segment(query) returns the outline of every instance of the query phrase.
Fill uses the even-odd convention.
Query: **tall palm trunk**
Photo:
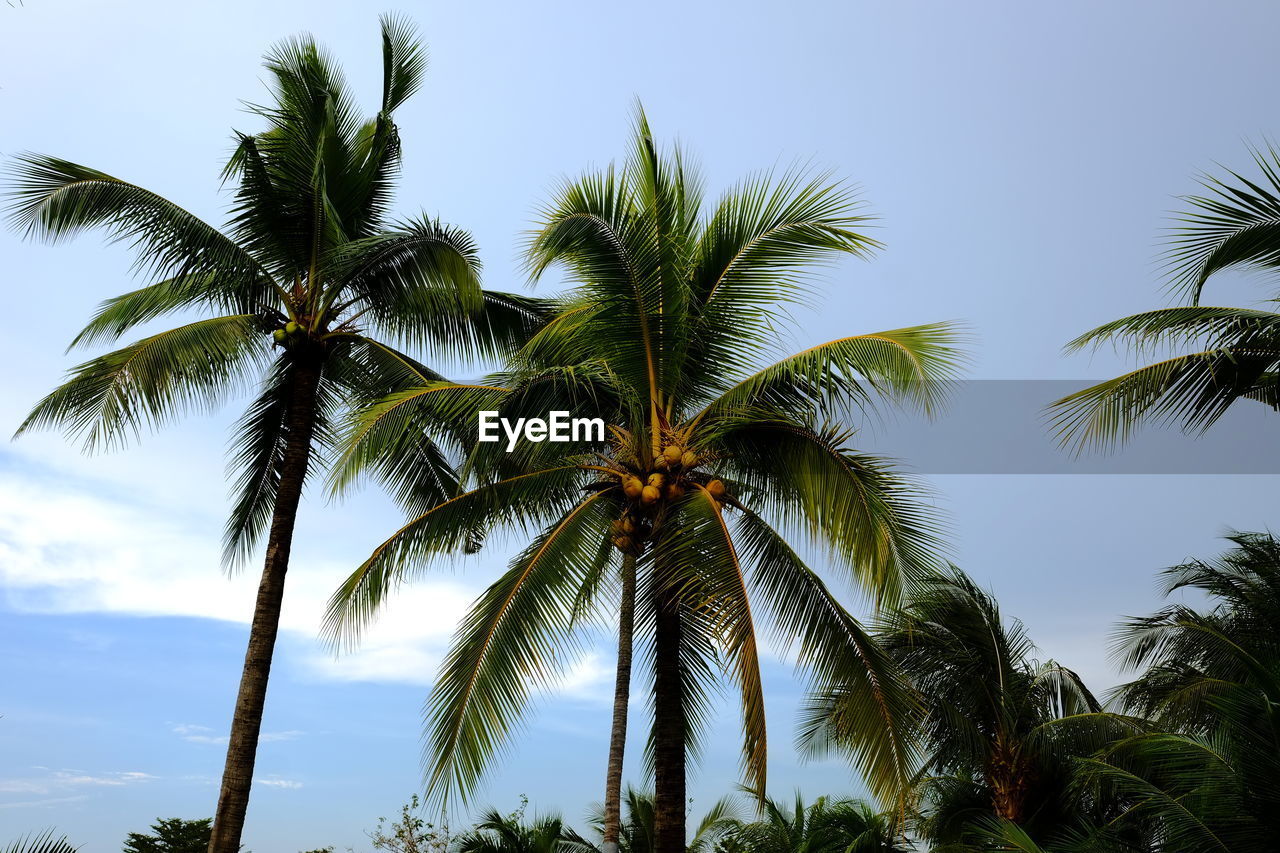
[[[622,592],[619,616],[619,634],[613,718],[606,781],[602,853],[617,853],[621,818],[621,787],[627,729],[634,627],[634,615],[636,588],[636,556],[628,554],[622,563]]]
[[[281,464],[279,485],[273,512],[262,575],[258,591],[243,670],[232,723],[222,783],[208,853],[238,853],[247,810],[270,670],[276,639],[296,517],[311,453],[321,368],[319,353],[305,350],[297,353],[285,420],[286,442]]]
[[[655,631],[654,732],[655,804],[655,840],[654,853],[684,853],[686,846],[686,784],[685,773],[686,751],[686,725],[680,655],[682,640],[682,615],[679,608],[678,591],[668,588],[658,594]]]

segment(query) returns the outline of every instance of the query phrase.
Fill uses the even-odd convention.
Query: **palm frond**
[[[158,428],[183,411],[193,408],[208,410],[243,386],[250,372],[265,360],[267,337],[255,315],[235,315],[199,321],[145,338],[121,349],[93,359],[72,369],[66,382],[38,403],[19,428],[17,435],[38,427],[62,427],[71,435],[84,435],[86,450],[122,443],[145,427]]]
[[[575,649],[572,638],[574,600],[581,581],[592,569],[616,511],[605,493],[599,491],[579,503],[533,541],[514,561],[510,570],[486,591],[462,624],[427,705],[428,732],[424,753],[428,795],[445,801],[454,796],[464,799],[473,791],[494,753],[500,749],[524,710],[530,684],[546,684],[571,663]]]

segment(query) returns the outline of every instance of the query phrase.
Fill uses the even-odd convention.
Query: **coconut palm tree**
[[[454,847],[459,853],[593,853],[595,848],[579,836],[557,816],[542,816],[526,824],[522,810],[510,815],[504,815],[491,808],[484,813],[473,829],[461,835],[455,840]]]
[[[1166,570],[1164,592],[1193,591],[1204,605],[1172,604],[1150,616],[1128,620],[1122,627],[1114,647],[1118,661],[1141,672],[1135,680],[1118,688],[1117,697],[1128,712],[1151,717],[1160,728],[1119,740],[1086,764],[1087,773],[1097,791],[1126,805],[1124,827],[1138,825],[1155,836],[1152,848],[1162,853],[1214,851],[1245,853],[1274,849],[1280,827],[1280,542],[1271,534],[1233,533],[1227,537],[1234,547],[1215,560],[1195,560]]]
[[[935,527],[915,488],[886,462],[853,450],[848,414],[888,398],[928,408],[938,403],[939,381],[954,374],[958,358],[952,330],[941,324],[844,337],[769,364],[761,356],[777,346],[788,303],[808,299],[806,272],[814,262],[846,255],[864,257],[877,245],[860,230],[867,221],[851,191],[827,177],[800,171],[747,178],[705,215],[696,171],[679,149],[659,151],[641,111],[628,164],[568,182],[549,205],[526,249],[532,278],[562,267],[573,280],[561,313],[520,350],[498,388],[474,390],[468,406],[438,384],[391,397],[366,411],[353,427],[340,481],[371,465],[404,481],[417,477],[404,453],[423,424],[445,419],[475,423],[475,409],[492,409],[511,419],[557,409],[597,412],[610,426],[604,440],[524,443],[507,454],[505,445],[478,444],[468,467],[478,482],[469,492],[418,514],[375,551],[334,596],[329,628],[338,637],[351,637],[400,581],[494,529],[539,531],[469,613],[444,664],[428,707],[427,778],[435,795],[467,794],[526,708],[530,682],[547,684],[572,658],[577,627],[601,607],[616,612],[612,588],[636,571],[636,636],[647,642],[652,685],[657,853],[685,848],[685,759],[707,724],[707,693],[723,669],[734,682],[745,712],[744,763],[750,789],[764,793],[767,748],[755,611],[762,610],[820,683],[839,675],[875,684],[860,719],[874,786],[895,790],[905,761],[892,719],[895,699],[862,632],[792,545],[789,536],[827,548],[835,564],[881,601],[893,601],[906,578],[925,573],[935,563]],[[605,844],[612,844],[619,816],[607,813]],[[609,773],[611,806],[620,773]]]
[[[716,851],[725,853],[905,853],[913,848],[901,837],[896,820],[859,800],[819,798],[807,807],[798,791],[791,809],[772,799],[766,799],[761,819],[748,823],[740,823],[725,832],[726,839]]]
[[[377,116],[363,121],[338,69],[310,38],[287,40],[266,56],[272,102],[250,109],[268,127],[259,133],[239,133],[223,177],[236,185],[227,228],[219,230],[158,195],[108,174],[54,157],[27,155],[17,160],[12,212],[17,226],[55,240],[95,226],[132,245],[140,272],[155,283],[106,301],[72,346],[112,342],[141,324],[178,311],[210,316],[141,339],[73,368],[66,382],[40,401],[18,431],[56,425],[83,436],[89,449],[122,442],[146,427],[162,426],[184,410],[209,408],[257,380],[258,390],[236,429],[230,450],[236,497],[225,535],[225,560],[231,567],[243,563],[266,533],[266,554],[232,726],[210,851],[232,853],[239,848],[298,505],[315,456],[328,452],[337,415],[345,406],[440,377],[396,346],[429,344],[449,356],[499,353],[527,335],[539,316],[536,302],[480,290],[476,249],[466,233],[424,216],[393,222],[389,205],[402,150],[393,114],[419,86],[427,56],[404,21],[382,19],[383,82]],[[417,449],[435,479],[414,484],[431,500],[451,494],[456,480],[439,448],[423,443]]]
[[[1051,661],[1039,664],[1031,658],[1035,650],[1020,622],[1005,622],[994,599],[956,568],[950,574],[924,580],[917,584],[902,607],[884,613],[875,632],[875,643],[893,660],[914,690],[919,715],[913,721],[921,761],[911,782],[917,813],[914,830],[936,849],[981,850],[995,824],[1013,824],[1038,842],[1088,830],[1100,805],[1075,795],[1072,788],[1074,760],[1088,756],[1118,736],[1134,733],[1137,722],[1105,713],[1075,672]],[[807,708],[802,738],[810,747],[860,749],[856,731],[863,684],[815,694]],[[852,694],[854,723],[846,725],[844,704]]]
[[[656,841],[655,800],[652,792],[639,791],[628,785],[621,797],[624,808],[618,831],[618,848],[621,853],[654,853]],[[734,797],[724,797],[717,801],[697,822],[685,849],[686,853],[731,853],[722,846],[727,842],[727,835],[742,824]],[[603,838],[606,811],[601,807],[591,818],[592,827]]]
[[[1181,216],[1167,255],[1173,292],[1186,303],[1125,317],[1092,329],[1069,343],[1067,349],[1097,348],[1109,341],[1129,344],[1140,356],[1190,345],[1192,352],[1176,354],[1063,398],[1053,404],[1054,427],[1064,443],[1103,447],[1128,438],[1147,419],[1178,424],[1189,430],[1206,430],[1238,400],[1252,400],[1280,410],[1280,313],[1263,309],[1202,305],[1201,296],[1210,278],[1223,270],[1236,269],[1269,271],[1280,267],[1280,153],[1270,148],[1252,152],[1262,177],[1256,182],[1231,170],[1229,179],[1205,178],[1205,194],[1188,197],[1189,211]],[[1266,302],[1274,304],[1280,296],[1276,290]]]

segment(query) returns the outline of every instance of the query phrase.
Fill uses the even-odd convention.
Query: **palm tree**
[[[484,813],[473,829],[457,838],[454,845],[458,853],[587,853],[596,849],[579,836],[557,816],[536,817],[530,824],[523,821],[523,810],[511,815],[504,815],[492,809]]]
[[[1270,534],[1233,533],[1226,538],[1235,546],[1214,561],[1196,560],[1165,570],[1165,592],[1191,591],[1206,601],[1200,608],[1175,603],[1152,615],[1127,621],[1118,636],[1114,652],[1124,666],[1142,670],[1136,679],[1118,689],[1117,697],[1129,712],[1153,718],[1160,729],[1119,740],[1087,764],[1088,776],[1099,791],[1127,805],[1125,827],[1137,824],[1152,833],[1159,853],[1246,852],[1273,850],[1280,831],[1280,541]]]
[[[72,346],[114,341],[141,323],[175,312],[198,311],[212,316],[146,337],[73,368],[67,381],[40,402],[17,431],[56,425],[83,436],[89,449],[122,442],[143,428],[163,425],[185,409],[212,407],[258,377],[258,392],[238,424],[230,450],[237,498],[225,531],[225,563],[242,564],[266,532],[266,553],[235,710],[210,852],[233,853],[239,848],[299,500],[314,457],[330,449],[337,415],[346,406],[440,377],[391,344],[431,344],[449,355],[499,352],[528,334],[540,309],[527,299],[480,291],[476,250],[466,233],[426,217],[391,222],[390,198],[402,151],[393,113],[418,88],[427,58],[408,24],[382,19],[383,94],[376,117],[363,122],[338,70],[310,38],[281,43],[265,58],[274,100],[250,111],[267,123],[266,131],[238,135],[223,177],[236,182],[230,222],[220,231],[162,197],[105,173],[57,158],[30,154],[19,159],[13,197],[13,220],[29,233],[57,239],[97,225],[133,246],[139,271],[156,282],[106,301]],[[416,485],[431,500],[451,494],[456,478],[434,444],[417,448],[436,478]]]
[[[726,832],[726,841],[716,851],[726,853],[904,853],[912,849],[900,836],[896,822],[891,816],[878,812],[867,803],[857,800],[820,797],[807,807],[798,791],[791,809],[772,799],[766,799],[762,819],[749,823],[741,823]]]
[[[625,810],[619,824],[617,839],[620,853],[654,853],[656,842],[655,800],[652,793],[627,786],[621,797]],[[724,797],[716,802],[699,820],[685,849],[685,853],[728,853],[722,846],[726,841],[726,836],[741,824],[733,797]],[[605,824],[605,811],[602,807],[590,820],[593,826],[603,839]]]
[[[921,761],[911,782],[918,810],[915,831],[937,849],[982,849],[991,822],[1013,824],[1039,842],[1089,827],[1093,804],[1073,795],[1073,760],[1089,755],[1119,734],[1133,733],[1134,722],[1105,713],[1075,672],[1051,661],[1037,664],[1031,657],[1035,650],[1020,622],[1005,623],[994,599],[954,567],[950,574],[920,581],[901,608],[884,613],[874,637],[914,689],[919,712],[913,721]],[[801,736],[811,747],[860,749],[856,725],[845,723],[846,703],[854,699],[852,713],[859,713],[861,684],[814,695]]]
[[[436,557],[473,544],[477,531],[516,528],[541,531],[479,600],[461,627],[428,704],[428,788],[441,797],[470,791],[527,706],[530,682],[547,683],[573,656],[575,629],[609,599],[619,576],[637,571],[636,635],[649,642],[652,684],[657,853],[685,848],[685,758],[707,724],[707,692],[723,667],[736,685],[745,711],[744,763],[750,788],[763,795],[767,749],[754,608],[763,609],[820,683],[838,676],[877,683],[860,719],[874,785],[895,790],[904,763],[899,734],[883,724],[899,709],[862,632],[784,535],[818,543],[878,601],[893,601],[906,578],[922,574],[936,562],[934,527],[917,491],[883,460],[857,453],[837,418],[887,397],[928,408],[937,403],[939,380],[953,375],[958,358],[951,329],[941,324],[840,338],[766,365],[760,355],[776,345],[787,303],[806,299],[806,268],[841,255],[865,256],[877,245],[858,229],[866,222],[852,193],[827,177],[799,171],[750,178],[728,192],[706,216],[695,171],[680,151],[660,152],[640,111],[629,163],[567,183],[549,206],[526,251],[533,279],[558,265],[574,280],[561,313],[518,352],[500,388],[474,390],[469,409],[438,385],[394,396],[367,411],[353,430],[341,480],[374,463],[405,481],[417,477],[404,452],[424,423],[469,417],[474,436],[475,409],[493,409],[509,419],[553,410],[594,411],[609,422],[604,441],[526,443],[507,454],[503,445],[479,444],[469,464],[479,483],[460,496],[420,513],[372,553],[334,596],[329,631],[350,638],[398,583]],[[619,816],[607,813],[605,843],[612,843]],[[615,773],[605,802],[618,803]]]
[[[1131,315],[1095,328],[1068,343],[1068,349],[1097,348],[1106,342],[1125,342],[1141,355],[1183,346],[1193,346],[1194,352],[1177,354],[1065,397],[1053,404],[1054,426],[1060,438],[1079,447],[1106,446],[1126,439],[1147,419],[1180,424],[1187,430],[1206,430],[1238,400],[1253,400],[1280,410],[1280,313],[1260,309],[1201,305],[1203,289],[1213,275],[1227,269],[1273,270],[1280,266],[1280,153],[1272,148],[1252,153],[1263,177],[1257,182],[1231,171],[1230,182],[1206,177],[1206,194],[1187,198],[1191,210],[1181,216],[1166,257],[1172,277],[1172,289],[1186,304]],[[1267,302],[1274,303],[1280,295],[1277,291]]]

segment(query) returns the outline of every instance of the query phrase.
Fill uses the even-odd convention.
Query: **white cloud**
[[[265,786],[292,790],[302,788],[303,782],[273,776],[271,777],[255,779],[255,784]]]
[[[202,744],[226,745],[229,739],[227,735],[217,735],[214,729],[206,726],[191,724],[172,724],[169,729],[187,742]],[[298,730],[289,730],[277,732],[262,732],[259,736],[259,744],[293,740],[306,733]]]
[[[99,773],[95,774],[73,769],[55,770],[34,766],[33,770],[40,771],[37,775],[0,779],[0,793],[53,794],[71,789],[103,787],[119,787],[156,780],[158,777],[140,771],[119,771]]]
[[[85,795],[72,796],[2,803],[0,803],[0,809],[25,808],[39,808],[68,803],[82,801],[88,798]]]
[[[252,615],[257,575],[250,569],[229,578],[220,570],[219,519],[194,507],[145,505],[108,482],[82,482],[46,471],[42,477],[8,469],[0,472],[0,593],[12,609],[40,613],[112,613],[145,616],[197,617],[246,624]],[[429,579],[401,589],[363,639],[359,649],[334,659],[316,640],[329,595],[337,580],[349,573],[356,560],[334,559],[331,544],[301,535],[295,547],[294,565],[306,569],[291,572],[281,623],[285,653],[297,654],[304,671],[319,679],[430,684],[459,619],[475,595],[475,588],[450,579]],[[376,534],[358,530],[359,547],[385,533],[395,519],[377,518]],[[196,742],[218,742],[220,734],[192,730],[181,734]],[[196,489],[193,500],[208,500],[208,489]],[[355,552],[349,538],[339,548]],[[338,528],[333,535],[344,538],[349,532]],[[279,739],[298,733],[275,733]]]

